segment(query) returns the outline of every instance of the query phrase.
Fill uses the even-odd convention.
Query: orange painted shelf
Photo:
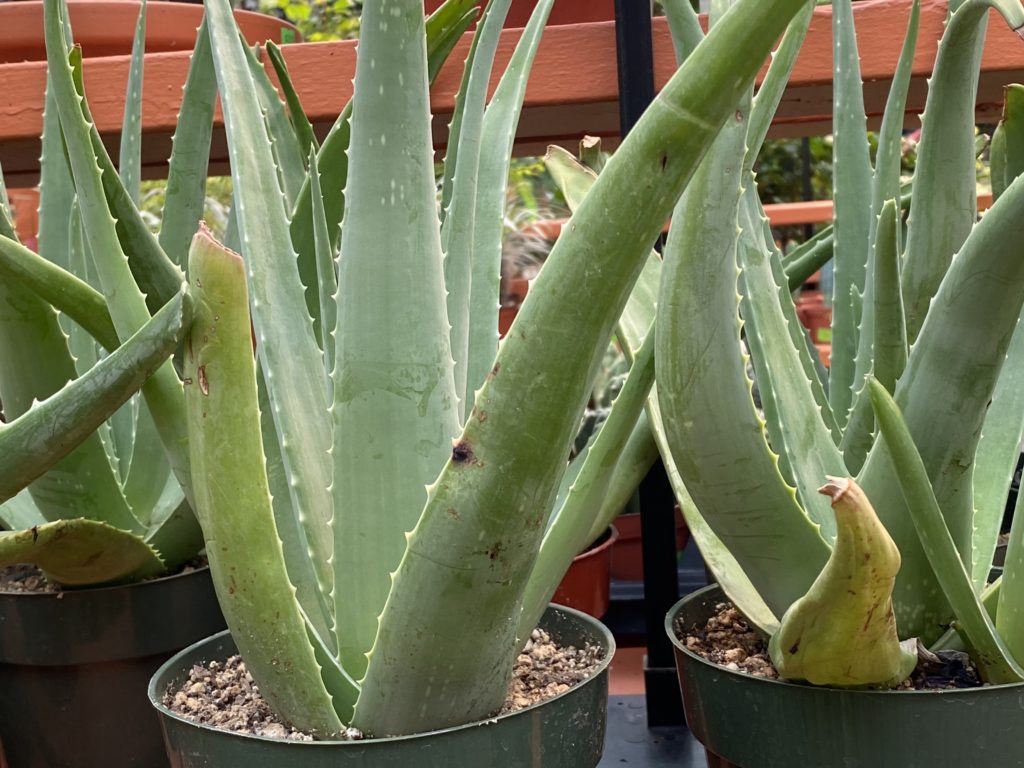
[[[528,90],[517,141],[521,154],[540,153],[549,142],[572,146],[584,134],[603,136],[613,146],[618,134],[617,77],[613,21],[549,27],[541,44]],[[30,62],[0,65],[0,157],[10,186],[25,186],[36,181],[46,64]],[[831,9],[817,9],[810,33],[773,127],[776,135],[813,135],[827,133],[831,120]],[[355,62],[355,43],[300,43],[283,48],[308,116],[323,134],[351,94]],[[855,4],[868,115],[877,124],[901,46],[910,4],[904,0],[873,0]],[[147,55],[143,114],[144,132],[144,163],[149,177],[163,173],[190,55],[184,51]],[[994,121],[998,118],[1004,85],[1024,78],[1024,43],[999,19],[991,20],[978,96],[978,121]],[[110,56],[85,61],[86,88],[100,131],[113,144],[117,140],[128,68],[128,57]],[[920,39],[914,63],[914,76],[907,107],[907,125],[916,125],[926,94],[925,78],[931,71],[946,12],[946,0],[923,0]],[[441,145],[459,81],[459,70],[470,41],[464,39],[435,84],[433,98],[436,131]],[[674,71],[674,56],[665,19],[654,19],[654,43],[657,85],[662,86]],[[211,152],[211,173],[223,172],[227,164],[223,132],[218,129]],[[502,71],[520,31],[513,29],[504,31],[494,70]]]

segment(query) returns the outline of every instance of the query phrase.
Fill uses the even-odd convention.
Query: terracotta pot
[[[81,44],[84,57],[130,55],[140,3],[130,0],[69,0],[70,19],[76,43]],[[42,0],[20,0],[16,2],[0,2],[0,63],[46,60],[42,31],[43,27]],[[194,47],[196,31],[202,19],[203,9],[202,5],[155,0],[147,3],[146,53],[190,50]],[[289,43],[299,40],[295,27],[275,17],[246,11],[234,11],[242,32],[251,44],[272,40],[278,43]]]
[[[619,535],[618,540],[612,549],[611,576],[617,580],[638,581],[643,580],[643,558],[640,513],[620,514],[614,523]],[[678,506],[675,510],[676,526],[676,547],[677,553],[682,551],[689,538],[689,532]]]
[[[613,0],[560,0],[554,4],[548,20],[548,25],[559,25],[613,20],[615,16]],[[525,27],[538,0],[513,0],[506,19],[505,27],[510,28]],[[425,0],[425,7],[428,12],[434,11],[441,5],[443,0]]]
[[[553,596],[552,602],[576,609],[596,618],[600,618],[607,612],[610,602],[611,555],[613,546],[618,538],[616,527],[610,526],[587,550],[575,557]]]

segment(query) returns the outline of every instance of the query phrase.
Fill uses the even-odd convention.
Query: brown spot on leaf
[[[476,458],[471,446],[468,442],[463,440],[455,443],[452,450],[452,461],[456,463],[477,463]]]
[[[482,409],[479,413],[478,419],[480,423],[486,422],[488,418],[488,412]]]
[[[199,366],[197,373],[198,375],[198,381],[200,389],[203,395],[209,395],[209,385],[205,370],[205,366]]]
[[[496,560],[502,551],[502,545],[500,541],[494,544],[487,550],[487,554],[490,560],[492,561]]]
[[[459,520],[459,514],[457,510],[453,507],[449,507],[446,511],[448,516],[454,520]]]
[[[501,366],[501,362],[496,362],[490,372],[489,377],[493,378],[499,373]]]
[[[798,638],[789,649],[787,653],[793,654],[797,654],[800,644],[800,638]]]
[[[668,160],[667,155],[662,155],[660,164],[662,170],[666,170]]]

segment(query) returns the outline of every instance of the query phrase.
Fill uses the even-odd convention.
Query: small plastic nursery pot
[[[601,618],[608,610],[610,603],[610,586],[612,549],[618,537],[617,528],[610,526],[587,550],[575,557],[553,596],[552,602],[578,610],[596,618]]]
[[[175,652],[225,626],[207,567],[192,572],[126,586],[47,593],[0,593],[0,765],[12,768],[156,768],[167,765],[158,719],[146,705],[146,685],[155,670]]]
[[[665,626],[674,648],[687,723],[694,736],[705,746],[711,768],[792,768],[799,765],[820,768],[877,768],[884,766],[964,765],[977,766],[1017,766],[1024,760],[1020,737],[1021,712],[1024,707],[1024,684],[941,691],[876,691],[831,689],[758,678],[715,665],[686,650],[672,629],[678,616],[685,626],[702,624],[713,614],[715,605],[726,599],[718,586],[713,585],[686,596],[667,613]]]
[[[594,768],[602,756],[607,712],[608,666],[615,648],[613,637],[603,625],[583,613],[558,606],[550,606],[540,623],[560,644],[572,645],[594,644],[607,651],[603,662],[591,677],[556,697],[523,710],[472,724],[410,736],[356,741],[297,742],[244,735],[190,722],[172,713],[160,703],[166,690],[184,680],[193,665],[225,659],[237,651],[228,631],[221,633],[182,651],[157,671],[149,686],[149,699],[161,715],[168,753],[175,768],[229,768],[235,766],[257,766],[264,768],[333,768],[352,765],[361,768],[451,768],[456,765],[477,768],[507,768],[512,765],[539,768]]]
[[[611,574],[614,579],[629,581],[639,581],[643,579],[643,555],[640,513],[629,513],[620,515],[616,518],[615,525],[620,537],[612,549]],[[689,532],[679,508],[676,505],[675,514],[676,549],[678,554],[684,549],[689,537]]]

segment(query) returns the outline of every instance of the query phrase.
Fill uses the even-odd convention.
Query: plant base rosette
[[[710,765],[746,768],[789,768],[803,766],[846,768],[931,765],[1014,766],[1024,762],[1019,736],[1020,713],[1024,705],[1024,684],[1015,684],[966,689],[913,691],[851,690],[817,687],[751,676],[709,662],[686,649],[673,630],[678,617],[684,626],[702,625],[726,597],[715,584],[685,597],[668,612],[665,626],[674,648],[688,727],[708,751]]]
[[[262,768],[359,766],[363,768],[392,768],[470,765],[479,768],[514,766],[543,766],[547,768],[595,768],[603,752],[607,708],[608,668],[616,644],[609,631],[594,619],[570,609],[552,605],[539,625],[561,644],[581,647],[589,642],[605,650],[604,659],[589,678],[560,695],[536,705],[477,723],[410,736],[352,741],[290,741],[245,735],[190,722],[169,711],[161,702],[165,691],[186,679],[191,666],[214,660],[223,660],[237,652],[229,633],[221,633],[185,649],[161,667],[150,681],[149,699],[159,712],[172,765],[182,768],[209,768],[236,765],[258,765]]]

